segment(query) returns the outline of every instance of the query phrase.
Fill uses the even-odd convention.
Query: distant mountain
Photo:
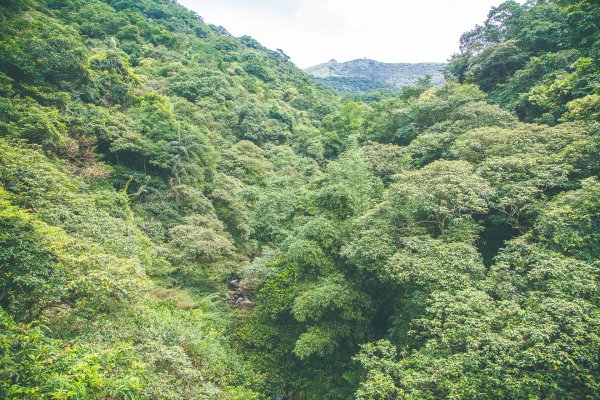
[[[359,59],[341,63],[334,60],[305,69],[305,71],[321,82],[343,93],[362,93],[377,89],[400,89],[405,86],[417,84],[418,79],[428,74],[432,75],[432,82],[435,86],[444,82],[442,71],[445,64],[441,63],[385,63],[367,59]]]

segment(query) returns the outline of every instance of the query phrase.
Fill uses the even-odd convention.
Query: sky
[[[249,35],[270,49],[282,49],[298,67],[305,68],[334,59],[341,62],[365,57],[384,62],[445,62],[453,53],[458,51],[458,42],[462,33],[483,22],[490,8],[500,4],[504,0],[179,0],[180,4],[198,13],[208,23],[224,26],[233,36]]]

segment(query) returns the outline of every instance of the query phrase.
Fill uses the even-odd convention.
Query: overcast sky
[[[300,68],[304,68],[334,59],[341,62],[364,57],[385,62],[445,62],[458,48],[458,41],[462,33],[472,28],[475,24],[483,22],[490,8],[503,2],[503,0],[178,0],[181,4],[197,12],[206,22],[223,26],[234,36],[250,35],[270,49],[282,48]]]

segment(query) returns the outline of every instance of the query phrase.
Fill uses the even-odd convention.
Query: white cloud
[[[458,41],[461,34],[484,20],[491,7],[500,4],[502,0],[196,0],[180,0],[181,4],[195,11],[210,23],[223,26],[235,36],[250,35],[269,48],[282,48],[299,67],[306,67],[327,61],[332,58],[342,61],[365,57],[386,62],[405,62],[446,61],[458,48]]]

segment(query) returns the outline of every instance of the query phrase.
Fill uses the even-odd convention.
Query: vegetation
[[[600,302],[598,278],[600,249],[600,124],[598,35],[600,16],[595,0],[509,1],[492,10],[487,21],[462,37],[462,50],[447,65],[448,83],[431,88],[425,80],[396,94],[376,93],[360,98],[342,98],[293,66],[281,51],[270,51],[249,37],[235,38],[170,0],[8,0],[0,10],[0,399],[361,399],[598,399],[600,388]]]
[[[514,112],[524,121],[542,123],[553,125],[561,122],[577,120],[598,120],[599,65],[600,49],[598,39],[599,18],[598,3],[594,0],[554,0],[550,1],[531,1],[524,4],[508,1],[491,10],[486,21],[461,37],[461,53],[453,56],[447,70],[461,82],[473,82],[488,94],[490,101]]]

